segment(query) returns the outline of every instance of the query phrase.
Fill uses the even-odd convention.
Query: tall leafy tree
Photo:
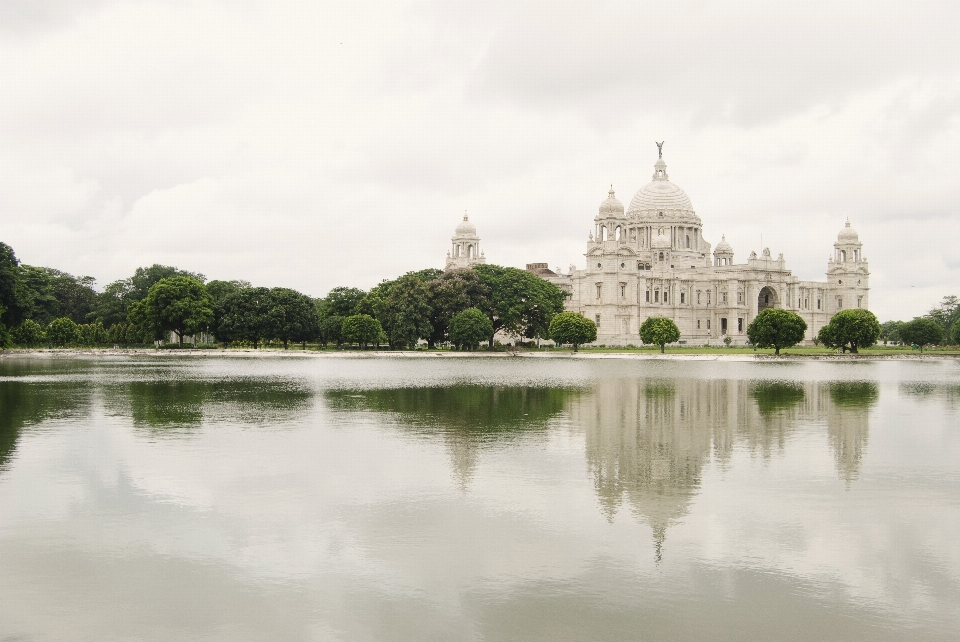
[[[320,320],[320,338],[325,347],[329,343],[333,343],[339,347],[343,344],[342,328],[344,317],[336,316],[329,316]]]
[[[748,326],[747,333],[750,342],[760,348],[774,347],[776,356],[780,354],[781,349],[791,347],[803,341],[807,327],[806,322],[798,315],[790,311],[776,308],[769,308],[760,311],[757,316]]]
[[[489,308],[490,287],[481,282],[478,272],[471,269],[456,269],[444,272],[428,282],[429,299],[432,312],[430,320],[433,330],[428,340],[429,347],[434,347],[436,343],[446,341],[448,337],[448,327],[451,320],[458,313],[471,308]]]
[[[641,342],[649,344],[657,345],[661,348],[661,353],[665,353],[665,344],[675,342],[680,339],[680,331],[672,319],[665,317],[649,317],[641,325],[639,331]]]
[[[384,301],[386,310],[385,318],[386,323],[381,322],[392,346],[403,348],[412,348],[420,338],[429,339],[433,329],[430,320],[432,311],[429,300],[429,291],[425,283],[414,274],[406,274],[391,284]]]
[[[171,331],[177,335],[179,344],[182,348],[185,335],[194,335],[209,328],[214,319],[213,301],[200,280],[185,276],[173,276],[159,281],[151,287],[145,299],[137,304],[139,322],[151,330],[164,332]]]
[[[945,337],[949,337],[951,329],[954,323],[960,320],[960,299],[956,296],[953,295],[949,296],[945,296],[938,307],[932,309],[926,316],[936,322],[941,328]]]
[[[903,341],[917,346],[922,354],[924,346],[938,344],[943,340],[943,331],[939,323],[933,319],[925,317],[920,317],[904,324],[900,331],[900,335]]]
[[[858,353],[860,348],[866,348],[875,345],[881,334],[881,326],[875,315],[870,311],[863,309],[842,310],[834,315],[828,324],[822,327],[818,334],[819,341],[828,347],[839,348],[845,352],[849,350],[853,353]]]
[[[244,340],[251,341],[256,349],[262,339],[272,336],[274,332],[270,315],[272,300],[269,288],[252,287],[243,289],[226,296],[221,305],[221,314],[217,329],[217,339],[225,343]]]
[[[0,242],[0,322],[10,326],[17,325],[29,316],[31,302],[24,292],[19,261],[12,248],[4,243]]]
[[[179,276],[193,278],[203,283],[207,280],[203,274],[191,272],[174,267],[155,264],[149,267],[141,267],[136,269],[134,275],[129,278],[129,288],[128,297],[131,303],[145,299],[153,285],[164,279]]]
[[[478,265],[474,268],[479,275],[481,282],[490,289],[490,296],[483,309],[490,319],[495,333],[501,330],[515,335],[529,338],[540,337],[546,338],[549,333],[549,324],[554,315],[562,311],[566,294],[554,285],[525,270],[486,264]],[[493,344],[492,334],[488,343]]]
[[[132,300],[130,279],[121,279],[107,285],[102,292],[98,294],[89,316],[91,320],[99,322],[108,327],[126,322],[130,311],[130,306],[137,301]]]
[[[560,312],[553,317],[549,327],[550,338],[560,344],[573,344],[574,352],[578,352],[579,345],[595,341],[597,337],[597,328],[595,323],[591,320],[578,313],[572,312]]]
[[[332,289],[322,301],[320,308],[322,317],[333,316],[339,316],[345,318],[354,314],[358,304],[367,295],[364,291],[356,288],[342,287],[337,287]]]
[[[309,297],[291,289],[283,288],[273,288],[270,292],[271,299],[270,318],[270,326],[273,330],[274,337],[281,340],[286,350],[290,341],[298,342],[305,345],[306,341],[314,340],[319,335],[319,321],[313,300]]]

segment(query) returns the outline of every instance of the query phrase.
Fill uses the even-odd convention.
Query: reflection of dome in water
[[[584,395],[571,414],[583,424],[586,434],[588,463],[594,477],[595,487],[603,514],[612,521],[625,497],[635,516],[651,526],[658,553],[668,527],[686,514],[689,503],[699,491],[700,472],[711,451],[711,433],[708,423],[693,421],[694,416],[680,409],[685,407],[672,384],[633,381],[602,381],[591,394]]]

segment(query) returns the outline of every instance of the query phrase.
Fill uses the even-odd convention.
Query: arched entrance
[[[761,290],[758,296],[758,311],[764,310],[764,309],[777,307],[778,303],[778,297],[775,289],[769,286],[765,286]]]

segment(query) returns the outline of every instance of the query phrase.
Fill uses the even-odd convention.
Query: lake
[[[0,640],[943,640],[957,640],[960,620],[960,362],[948,360],[863,361],[392,357],[143,357],[0,358]]]

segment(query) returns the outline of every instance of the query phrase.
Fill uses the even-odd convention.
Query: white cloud
[[[884,318],[919,314],[951,291],[960,270],[947,241],[960,231],[953,213],[960,146],[960,71],[949,30],[958,16],[946,5],[852,5],[680,4],[400,4],[61,2],[36,10],[33,2],[4,5],[0,66],[5,89],[0,102],[0,233],[24,261],[97,276],[102,285],[152,261],[266,285],[288,285],[318,296],[337,285],[369,286],[407,270],[441,265],[451,232],[465,208],[478,226],[489,261],[512,265],[541,260],[560,266],[581,262],[585,235],[611,181],[624,202],[649,179],[657,140],[664,140],[671,177],[689,193],[713,243],[724,233],[741,259],[764,242],[804,279],[821,276],[836,233],[848,215],[860,233],[874,274],[871,306]]]

